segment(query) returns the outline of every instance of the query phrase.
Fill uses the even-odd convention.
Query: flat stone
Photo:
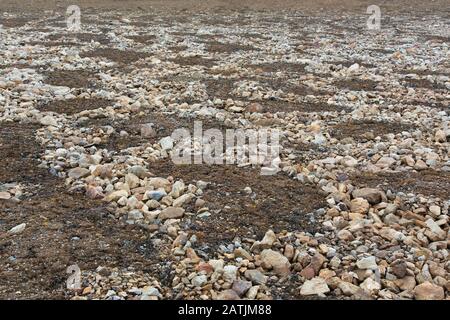
[[[158,218],[162,220],[171,219],[178,219],[182,217],[183,217],[185,211],[183,208],[177,207],[169,207],[164,209],[163,209],[161,213],[159,214]]]
[[[135,189],[133,188],[139,187],[140,183],[140,181],[139,177],[138,177],[132,173],[129,173],[125,175],[125,183],[127,183],[130,189]]]
[[[48,115],[49,116],[44,116],[44,117],[40,119],[40,124],[47,126],[52,126],[56,127],[58,124],[57,120],[53,117]]]
[[[163,150],[169,150],[173,149],[174,143],[173,139],[170,136],[162,138],[159,142]]]
[[[235,280],[236,280],[238,269],[236,266],[232,265],[226,265],[223,269],[223,279],[228,282],[232,282]]]
[[[352,192],[352,193],[353,198],[362,198],[367,200],[370,204],[374,205],[380,203],[382,200],[382,194],[379,190],[371,188],[360,188],[362,189],[357,189]]]
[[[78,168],[74,168],[69,171],[68,176],[71,178],[78,179],[86,177],[90,175],[90,171],[89,170],[85,168],[77,167]]]
[[[269,278],[266,276],[258,270],[246,270],[244,274],[246,278],[250,280],[253,283],[259,285],[265,284]]]
[[[391,272],[398,278],[402,278],[406,276],[407,272],[407,265],[405,261],[400,259],[395,261],[391,264]]]
[[[318,277],[313,278],[313,279],[305,281],[305,282],[301,287],[300,294],[303,295],[321,295],[325,293],[330,292],[330,290],[325,280],[325,279]]]
[[[123,197],[128,197],[128,192],[125,190],[117,190],[112,192],[105,197],[105,200],[109,202],[114,201],[116,201]]]
[[[11,198],[11,194],[8,192],[0,192],[0,200],[9,200]]]
[[[378,268],[378,266],[376,262],[376,258],[374,256],[370,256],[370,257],[363,258],[359,260],[358,260],[356,264],[359,269],[368,269],[373,270]]]
[[[140,133],[143,138],[152,138],[156,136],[156,132],[154,129],[154,124],[152,123],[145,123],[147,124],[142,124],[140,128]]]

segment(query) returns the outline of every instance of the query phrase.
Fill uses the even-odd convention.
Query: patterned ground
[[[0,151],[0,259],[0,298],[72,298],[76,293],[65,289],[66,267],[77,263],[83,272],[83,288],[76,297],[109,299],[162,298],[206,299],[215,298],[297,299],[312,295],[304,292],[312,280],[328,287],[318,296],[387,299],[422,298],[424,289],[429,297],[449,298],[448,217],[450,178],[449,112],[450,96],[449,9],[407,12],[402,6],[383,12],[380,32],[367,30],[364,3],[357,3],[351,10],[321,11],[312,6],[306,10],[229,9],[187,11],[143,8],[82,9],[82,30],[69,33],[62,10],[48,11],[43,14],[7,11],[0,14]],[[275,176],[261,177],[257,168],[229,166],[174,166],[158,142],[179,127],[192,128],[194,119],[203,121],[204,128],[276,128],[282,132],[282,172]],[[373,273],[355,262],[374,255],[382,274],[381,284],[375,284]],[[286,258],[288,266],[277,267],[265,261],[264,248]],[[351,192],[362,187],[376,188],[382,196],[376,202]],[[181,206],[186,211],[181,218],[161,219],[161,210]],[[148,201],[147,190],[162,188],[169,194],[161,199]],[[149,122],[155,124],[155,133],[150,138],[142,134],[141,127]],[[275,232],[267,247],[255,248],[255,241],[272,237],[268,229]],[[11,234],[9,229],[24,222],[28,225],[21,234]],[[253,269],[269,277],[261,281],[245,272]],[[125,191],[125,195],[102,200],[116,191]],[[216,259],[224,261],[228,268],[216,267]]]

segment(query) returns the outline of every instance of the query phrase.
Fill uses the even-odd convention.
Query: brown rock
[[[216,300],[240,300],[240,299],[239,295],[233,290],[229,289],[224,291],[223,291],[218,294],[216,298]]]
[[[415,277],[411,276],[406,276],[401,279],[398,279],[394,280],[395,285],[396,285],[402,290],[413,290],[416,285],[416,282]]]
[[[262,251],[261,256],[262,263],[268,268],[273,268],[273,271],[280,276],[285,276],[289,274],[290,272],[290,264],[287,258],[280,253],[276,251],[270,249],[266,249]]]
[[[369,210],[370,206],[369,202],[365,199],[361,198],[354,198],[350,203],[350,208],[351,212],[359,213],[362,214],[366,214]]]
[[[405,261],[400,259],[395,261],[391,264],[391,271],[396,277],[401,278],[405,277],[405,276],[407,272],[407,265]]]
[[[420,300],[441,300],[445,298],[444,290],[443,288],[433,284],[429,282],[425,282],[415,287],[414,291],[414,295],[415,299]]]
[[[145,123],[147,124],[142,124],[140,128],[140,133],[142,137],[147,138],[151,138],[156,136],[156,132],[153,127],[155,125],[152,123]]]
[[[352,193],[353,198],[362,198],[366,200],[371,204],[374,205],[380,203],[382,200],[382,195],[381,191],[378,190],[373,188],[364,188],[360,189],[355,189]]]
[[[246,108],[245,111],[251,113],[256,112],[260,113],[263,112],[264,109],[262,105],[256,102],[252,102],[254,103],[250,103]]]

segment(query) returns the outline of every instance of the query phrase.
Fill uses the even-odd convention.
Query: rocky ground
[[[450,137],[449,118],[450,90],[449,9],[429,10],[426,3],[409,11],[398,4],[383,12],[381,31],[368,31],[364,6],[333,12],[316,8],[301,9],[229,8],[190,10],[138,7],[102,9],[82,6],[82,29],[78,32],[68,32],[62,7],[41,11],[2,8],[0,26],[0,298],[9,299],[299,299],[318,298],[341,299],[450,299],[449,271]],[[278,129],[281,133],[281,172],[271,176],[260,175],[259,168],[248,165],[175,165],[170,158],[170,134],[179,127],[192,129],[194,119],[203,121],[203,128]],[[67,267],[74,264],[81,268],[81,290],[66,289]]]

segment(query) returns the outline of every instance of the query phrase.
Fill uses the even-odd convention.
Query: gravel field
[[[2,1],[0,7],[0,299],[99,299],[116,300],[205,299],[325,299],[450,300],[449,224],[450,182],[450,11],[449,1],[278,1],[113,1]],[[196,134],[196,121],[220,134],[233,130],[279,133],[278,158],[272,159],[273,152],[260,163],[215,164],[209,163],[177,164],[172,160],[177,141],[172,135],[176,129],[186,128],[187,133]],[[368,5],[379,5],[382,17],[379,30],[368,30]],[[68,30],[68,5],[80,6],[81,29]],[[69,285],[71,265],[80,270],[79,283],[74,290]],[[210,144],[193,140],[192,149]],[[280,171],[270,174],[275,160]]]

